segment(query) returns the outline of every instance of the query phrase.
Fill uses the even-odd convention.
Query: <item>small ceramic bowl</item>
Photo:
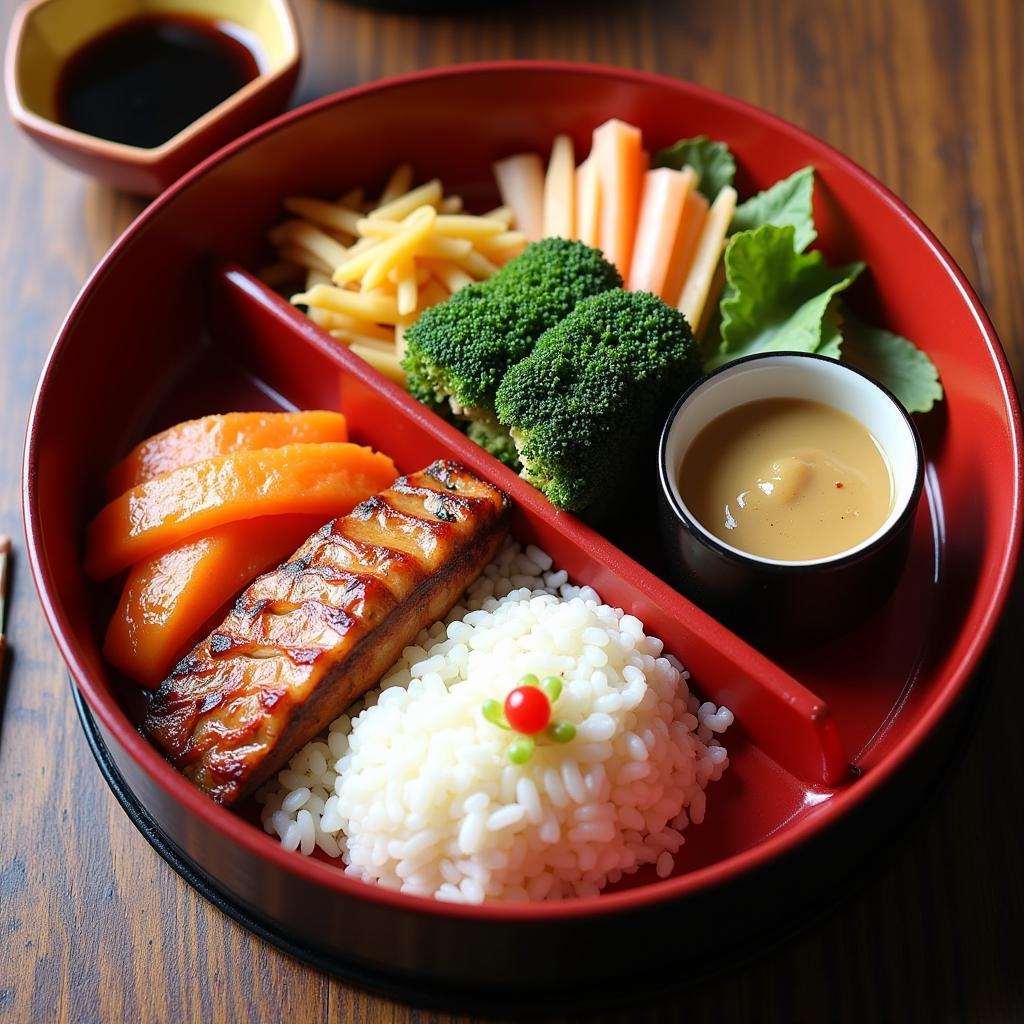
[[[5,86],[9,110],[18,125],[55,157],[85,173],[124,190],[141,195],[157,195],[198,162],[234,138],[281,111],[287,103],[300,69],[300,41],[288,0],[190,0],[186,7],[178,0],[91,0],[32,0],[18,8],[11,27],[5,61]],[[144,148],[114,142],[74,130],[58,122],[57,86],[62,66],[82,45],[133,17],[147,14],[184,12],[235,25],[253,42],[261,74],[158,147]]]
[[[791,643],[846,631],[883,604],[894,588],[906,563],[916,509],[922,490],[924,457],[917,430],[901,404],[887,389],[864,374],[828,358],[808,354],[782,353],[743,358],[704,377],[682,396],[666,422],[659,447],[659,469],[662,488],[661,530],[663,545],[673,575],[680,588],[697,603],[748,636],[764,643]],[[726,411],[751,401],[773,398],[795,398],[819,402],[843,411],[864,425],[886,452],[894,491],[891,511],[881,526],[859,544],[826,557],[790,561],[755,555],[720,539],[698,520],[681,496],[678,479],[684,455],[702,429]]]

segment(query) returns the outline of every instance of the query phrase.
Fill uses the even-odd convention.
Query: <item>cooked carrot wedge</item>
[[[103,649],[108,660],[129,677],[147,687],[155,689],[177,661],[204,632],[209,622],[220,615],[227,604],[255,577],[283,560],[326,520],[324,516],[284,515],[231,522],[138,564],[130,571],[117,609],[109,625]]]
[[[345,515],[359,502],[389,485],[398,474],[390,457],[355,444],[330,442],[319,444],[296,444],[218,456],[171,471],[137,486],[110,502],[96,517],[87,529],[85,568],[91,578],[104,579],[197,535],[230,522],[278,514]]]
[[[109,472],[107,479],[107,498],[111,499],[154,477],[204,459],[237,451],[279,447],[291,443],[343,442],[348,440],[346,420],[342,413],[326,411],[233,413],[203,417],[178,424],[141,442]]]

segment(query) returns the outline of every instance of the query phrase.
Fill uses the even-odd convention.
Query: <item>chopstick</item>
[[[0,535],[0,671],[2,671],[6,644],[6,638],[4,630],[8,577],[8,564],[11,548],[11,539],[5,535]]]

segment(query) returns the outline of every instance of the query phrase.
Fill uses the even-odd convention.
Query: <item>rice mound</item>
[[[590,587],[572,587],[541,550],[509,543],[445,621],[420,634],[374,692],[331,725],[327,740],[310,743],[262,793],[264,827],[291,849],[343,857],[348,874],[403,891],[450,901],[535,900],[595,895],[607,884],[652,863],[659,878],[671,875],[686,825],[704,820],[706,785],[720,778],[729,760],[717,738],[733,721],[729,710],[699,701],[687,688],[688,675],[676,659],[662,656],[662,641],[645,635],[641,621],[603,603]],[[576,739],[563,745],[541,738],[531,759],[524,765],[511,764],[506,753],[516,735],[487,722],[480,710],[486,699],[502,700],[527,672],[562,677],[563,688],[552,715],[577,725]]]

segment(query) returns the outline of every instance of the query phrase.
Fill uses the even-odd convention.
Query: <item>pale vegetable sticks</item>
[[[442,194],[441,183],[437,178],[425,184],[409,191],[395,199],[378,207],[369,213],[371,218],[386,220],[401,220],[419,208],[426,205],[435,206],[442,200]]]
[[[413,185],[414,171],[411,163],[405,162],[395,167],[383,190],[379,202],[380,206],[391,202],[410,191]]]
[[[737,192],[730,186],[724,186],[709,209],[688,277],[684,286],[678,307],[692,327],[698,327],[725,245],[726,237],[737,202]]]
[[[575,165],[573,144],[569,135],[559,135],[554,138],[544,186],[543,209],[543,232],[546,237],[574,238],[575,230]]]
[[[359,234],[356,225],[361,216],[358,212],[339,203],[332,203],[314,198],[300,197],[292,197],[285,200],[285,209],[314,224],[347,234],[354,237]],[[273,241],[273,232],[270,239]]]
[[[494,175],[504,204],[512,209],[518,228],[530,242],[544,237],[543,203],[544,189],[544,167],[539,154],[515,154],[498,161],[493,166]]]
[[[575,224],[576,238],[585,244],[596,247],[600,246],[600,186],[593,157],[587,157],[576,170],[576,199]]]
[[[314,322],[394,381],[404,380],[399,364],[404,353],[403,331],[421,312],[474,281],[487,279],[527,244],[523,233],[513,229],[514,215],[507,205],[480,216],[464,213],[462,198],[445,194],[439,178],[415,185],[412,165],[404,162],[393,169],[377,202],[365,201],[362,188],[352,189],[335,201],[309,196],[289,196],[283,204],[292,217],[273,228],[268,237],[277,248],[278,262],[263,269],[259,275],[274,287],[301,286],[290,301],[305,307]]]

